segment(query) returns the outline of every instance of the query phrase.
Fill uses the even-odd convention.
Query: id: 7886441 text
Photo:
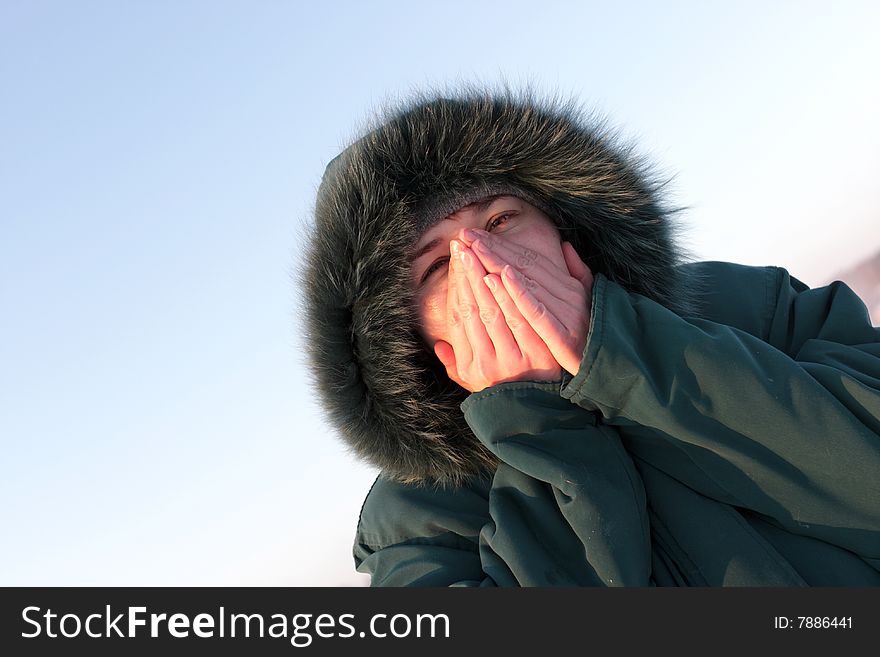
[[[852,629],[853,626],[852,617],[805,616],[788,617],[784,616],[776,616],[774,619],[774,629]]]

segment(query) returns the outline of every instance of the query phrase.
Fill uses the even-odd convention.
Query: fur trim
[[[450,381],[434,355],[430,354],[419,337],[405,254],[424,228],[418,218],[447,200],[463,197],[476,188],[516,188],[537,201],[590,267],[633,292],[644,295],[681,314],[689,311],[692,296],[677,267],[684,259],[675,242],[674,210],[663,206],[658,194],[662,185],[602,123],[588,118],[573,101],[537,98],[530,92],[488,92],[471,89],[450,96],[418,97],[382,115],[370,131],[329,163],[317,195],[314,227],[302,280],[306,293],[311,370],[326,411],[353,452],[381,469],[387,477],[406,483],[462,484],[468,477],[491,474],[497,462],[466,425],[459,405],[469,394]]]

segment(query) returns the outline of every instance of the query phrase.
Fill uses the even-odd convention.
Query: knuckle
[[[537,253],[529,248],[525,248],[522,252],[517,255],[517,263],[521,269],[525,269],[533,265],[537,260]]]
[[[473,304],[464,303],[459,306],[459,312],[463,320],[469,319],[475,315],[477,310]]]
[[[498,308],[488,307],[490,308],[484,308],[480,310],[480,317],[484,324],[491,324],[495,322],[498,316],[499,311]]]
[[[521,323],[519,319],[515,317],[507,316],[506,315],[505,320],[509,328],[514,331],[519,330]]]

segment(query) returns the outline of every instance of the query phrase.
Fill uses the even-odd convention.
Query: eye
[[[449,261],[449,257],[445,257],[439,259],[433,263],[427,268],[422,277],[420,283],[424,283],[435,271],[437,271],[444,265]]]
[[[486,227],[487,232],[491,232],[491,230],[507,222],[510,218],[516,214],[515,210],[497,215],[488,221]]]

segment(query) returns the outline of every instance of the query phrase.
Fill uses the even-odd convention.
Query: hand
[[[469,391],[475,392],[502,382],[522,380],[555,381],[561,379],[561,368],[545,343],[523,317],[504,287],[496,283],[494,293],[490,290],[483,278],[487,273],[471,249],[459,241],[453,240],[450,245],[451,252],[447,283],[447,322],[449,342],[439,341],[434,345],[435,352],[451,379]]]
[[[521,315],[545,343],[549,350],[564,369],[573,375],[577,374],[589,332],[593,277],[591,270],[580,258],[570,243],[564,241],[562,248],[566,270],[562,270],[552,261],[530,249],[502,237],[478,230],[463,231],[462,236],[466,242],[470,236],[473,250],[496,283],[500,282]]]

